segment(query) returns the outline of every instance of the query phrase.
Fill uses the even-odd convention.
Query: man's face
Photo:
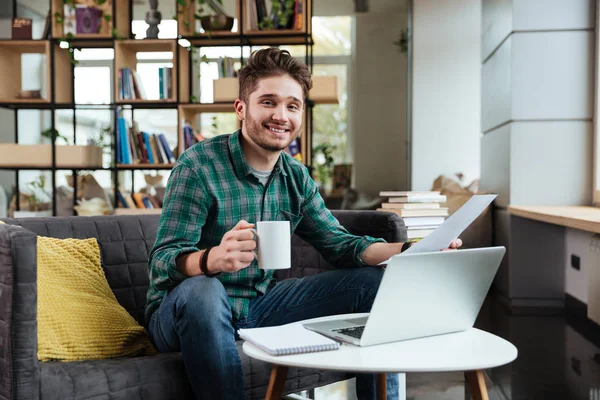
[[[246,133],[253,142],[267,151],[276,152],[283,150],[299,135],[303,117],[303,92],[300,84],[288,75],[264,78],[259,81],[255,91],[249,95],[245,109],[243,123]]]

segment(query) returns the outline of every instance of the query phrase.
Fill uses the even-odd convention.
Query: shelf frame
[[[55,111],[59,109],[73,109],[73,124],[76,125],[75,110],[82,109],[117,110],[154,109],[178,109],[178,151],[182,152],[184,144],[181,123],[182,119],[188,119],[193,123],[203,113],[234,113],[233,102],[204,104],[190,102],[192,80],[191,49],[178,45],[179,39],[185,38],[195,47],[286,45],[306,45],[305,63],[313,70],[312,0],[304,0],[305,8],[303,30],[278,30],[264,31],[250,30],[246,20],[252,0],[235,0],[238,27],[236,32],[226,32],[194,33],[196,21],[191,13],[192,23],[189,30],[182,29],[182,15],[178,15],[178,39],[157,39],[133,40],[131,25],[133,10],[132,0],[108,0],[105,4],[110,5],[111,21],[101,22],[112,25],[108,31],[104,26],[101,34],[76,34],[68,38],[63,35],[62,26],[58,27],[54,13],[63,11],[63,0],[50,0],[51,10],[50,18],[51,40],[0,40],[0,54],[17,46],[25,52],[36,52],[43,48],[42,54],[46,54],[46,95],[44,99],[32,99],[0,98],[0,107],[14,110],[15,122],[15,143],[18,143],[18,111],[24,109],[52,110],[51,127],[56,127]],[[60,40],[68,41],[70,48],[114,48],[113,78],[115,82],[114,101],[108,104],[74,104],[74,67],[69,56],[69,49],[62,49],[59,45]],[[170,99],[158,100],[119,100],[118,69],[124,67],[137,68],[137,52],[170,51],[173,55],[172,95]],[[111,172],[115,194],[119,187],[123,172],[134,175],[135,171],[172,169],[173,164],[150,164],[116,165],[116,132],[115,128],[112,137],[113,142],[111,166],[82,167],[57,163],[56,141],[52,139],[52,164],[44,167],[37,165],[11,166],[1,166],[0,170],[15,170],[16,183],[19,188],[19,170],[52,171],[52,186],[53,214],[56,215],[56,171],[72,171],[73,175],[86,170]],[[309,167],[312,163],[311,145],[312,125],[312,102],[308,99],[300,141],[303,163]],[[74,0],[78,3],[93,5],[97,0]],[[74,205],[77,197],[77,179],[74,179]],[[10,75],[14,76],[14,68],[10,68]],[[240,62],[244,65],[244,59],[240,57]],[[19,196],[16,196],[19,210]],[[117,35],[126,39],[117,39]]]
[[[141,40],[129,39],[115,41],[114,54],[114,92],[116,100],[116,104],[135,104],[156,103],[158,102],[167,104],[170,103],[176,104],[178,97],[178,66],[177,62],[178,56],[178,45],[176,39],[145,39]],[[171,52],[173,57],[171,61],[173,65],[171,72],[172,92],[172,97],[165,99],[154,100],[132,99],[120,99],[120,81],[118,73],[123,68],[129,68],[135,72],[137,68],[137,53],[141,52]]]

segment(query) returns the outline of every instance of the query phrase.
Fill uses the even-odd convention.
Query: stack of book
[[[164,187],[160,190],[156,190],[156,194],[152,195],[140,192],[132,193],[125,191],[117,190],[118,208],[143,209],[158,209],[162,208],[164,197]]]
[[[441,203],[446,203],[446,195],[441,195],[439,191],[427,191],[423,192],[409,191],[382,191],[379,196],[388,197],[388,202],[384,202],[381,208],[376,209],[380,211],[393,212],[402,217],[407,228],[407,236],[409,240],[418,240],[432,233],[437,227],[443,223],[448,215],[448,208],[441,207]]]

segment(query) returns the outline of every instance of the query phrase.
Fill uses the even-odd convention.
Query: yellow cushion
[[[1,221],[0,220],[0,224],[5,224],[5,222]]]
[[[39,236],[37,243],[38,328],[38,358],[43,361],[54,360],[64,361],[102,359],[126,356],[147,355],[156,353],[143,327],[119,304],[111,290],[101,267],[99,247],[95,239],[58,239]]]

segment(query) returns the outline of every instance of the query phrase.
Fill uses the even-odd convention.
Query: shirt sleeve
[[[304,186],[305,190],[305,199],[303,203],[301,212],[303,217],[295,232],[299,236],[308,242],[320,252],[328,262],[338,268],[356,267],[368,265],[362,261],[361,256],[365,249],[372,244],[378,242],[387,242],[383,239],[379,239],[368,236],[357,236],[349,233],[339,222],[326,207],[315,183],[310,176],[306,174]]]
[[[178,164],[173,170],[169,178],[164,199],[162,212],[158,228],[157,237],[149,258],[150,280],[157,290],[170,290],[187,277],[177,270],[175,262],[177,257],[183,254],[197,251],[201,236],[203,227],[206,221],[209,208],[209,198],[203,184],[198,175],[193,169],[184,164]]]

